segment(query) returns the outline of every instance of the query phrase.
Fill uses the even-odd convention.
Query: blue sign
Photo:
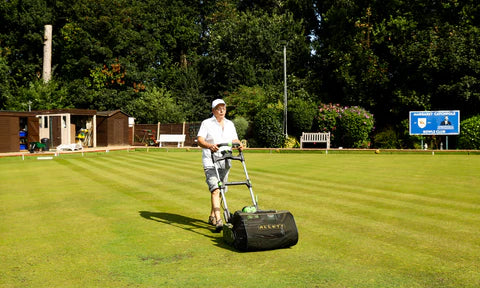
[[[456,110],[451,111],[411,111],[409,115],[409,131],[410,135],[458,135],[460,131],[460,111]]]

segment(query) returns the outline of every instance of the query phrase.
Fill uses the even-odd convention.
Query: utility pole
[[[49,82],[51,78],[51,70],[52,48],[52,25],[45,25],[44,40],[44,45],[43,66],[43,73],[42,77],[45,83]]]
[[[284,64],[284,126],[284,131],[286,139],[288,137],[287,120],[287,77],[286,55],[286,46],[285,44],[283,48]]]

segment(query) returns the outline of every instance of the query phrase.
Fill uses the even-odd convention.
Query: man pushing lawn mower
[[[212,110],[213,116],[203,121],[197,135],[198,145],[202,148],[202,161],[207,182],[211,195],[211,210],[208,222],[216,227],[216,231],[219,232],[223,229],[223,222],[221,218],[220,205],[220,196],[219,181],[224,182],[228,181],[228,174],[231,166],[229,158],[218,163],[218,174],[221,179],[218,179],[212,158],[212,153],[216,153],[220,155],[223,148],[216,145],[222,143],[238,143],[238,149],[241,151],[243,147],[240,142],[233,122],[225,118],[226,112],[226,103],[221,99],[217,99],[212,102]]]
[[[259,210],[248,174],[243,153],[243,148],[239,140],[233,123],[225,118],[226,104],[222,99],[213,100],[212,107],[213,117],[203,121],[197,136],[199,145],[202,149],[202,160],[208,186],[211,193],[211,208],[209,223],[215,226],[215,232],[223,231],[223,238],[225,242],[242,251],[251,251],[266,250],[291,247],[298,242],[298,231],[293,216],[289,211],[281,210]],[[249,190],[253,206],[247,206],[233,214],[229,211],[225,194],[226,188],[231,185],[246,185]],[[232,161],[241,161],[245,174],[245,181],[234,181],[228,182],[228,176]],[[234,155],[232,148],[238,148],[238,155]],[[220,211],[223,207],[223,216],[226,222],[224,225]]]

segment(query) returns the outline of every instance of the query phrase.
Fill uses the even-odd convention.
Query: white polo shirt
[[[198,132],[197,137],[203,137],[207,143],[213,144],[228,143],[238,139],[238,136],[233,122],[225,118],[224,119],[224,126],[223,130],[219,123],[213,115],[212,117],[205,120],[201,123],[201,126]],[[204,168],[210,168],[214,167],[211,157],[211,150],[203,148],[202,151],[202,161]],[[217,153],[220,155],[219,151],[223,150],[230,149],[230,147],[226,147],[220,149]]]

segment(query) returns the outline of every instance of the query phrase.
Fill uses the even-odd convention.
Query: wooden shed
[[[52,110],[33,111],[39,119],[39,130],[40,138],[48,138],[51,147],[56,147],[62,144],[70,144],[78,142],[81,142],[83,147],[97,147],[95,130],[97,110],[77,109],[54,109]],[[79,139],[77,136],[80,131],[85,131],[86,137]]]
[[[0,152],[18,152],[22,150],[27,150],[30,142],[36,142],[40,141],[39,136],[38,123],[38,118],[35,117],[35,113],[31,112],[20,112],[0,111]]]
[[[129,145],[129,115],[119,110],[113,111],[105,111],[97,112],[97,146],[116,146]]]

